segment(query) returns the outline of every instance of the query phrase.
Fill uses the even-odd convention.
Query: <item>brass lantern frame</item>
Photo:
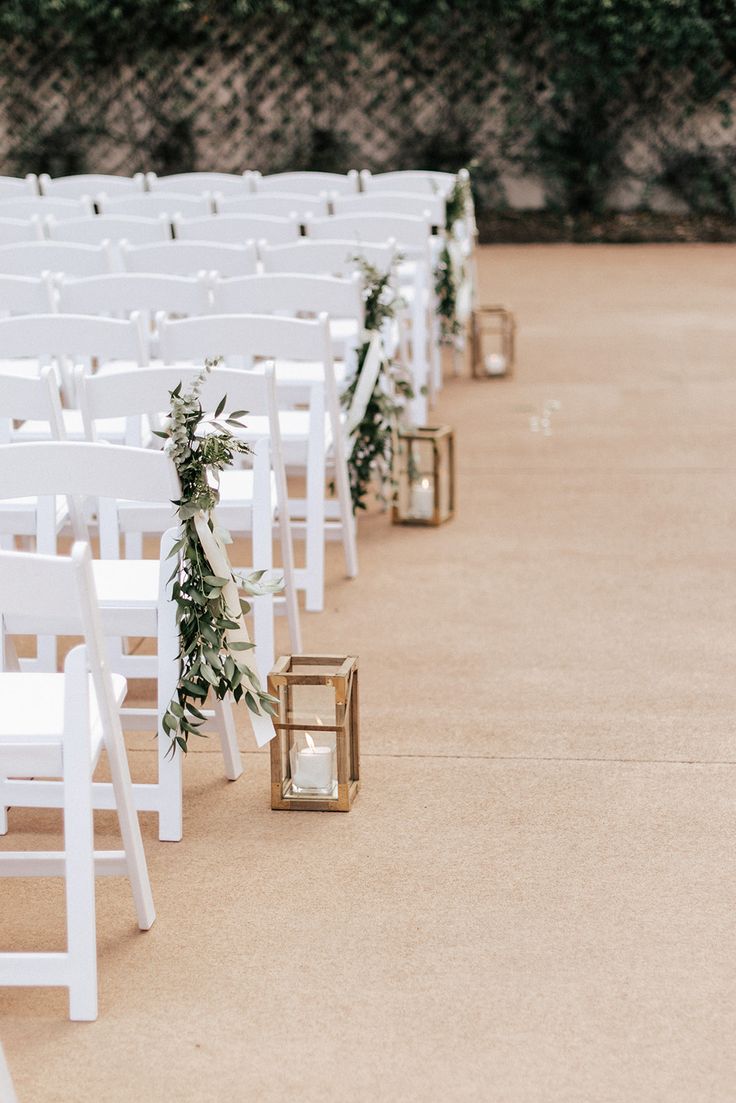
[[[412,427],[399,430],[395,442],[393,457],[393,473],[394,491],[392,507],[392,524],[421,526],[438,526],[453,518],[455,510],[455,453],[454,430],[447,425],[435,427]],[[432,446],[432,470],[433,506],[431,517],[423,518],[409,515],[403,516],[399,506],[401,477],[411,478],[407,461],[406,470],[402,473],[401,465],[403,453],[402,446],[407,449],[407,455],[411,456],[411,445],[413,441],[430,442]],[[440,448],[446,441],[447,447],[448,506],[446,512],[442,513],[440,499],[440,469],[441,461]]]
[[[270,742],[271,786],[271,809],[277,810],[349,812],[360,787],[359,681],[358,676],[358,658],[353,656],[309,655],[286,655],[278,659],[268,677],[268,692],[281,700],[281,690],[286,690],[285,714],[289,717],[291,710],[292,688],[298,686],[332,686],[335,696],[335,724],[320,724],[320,732],[335,732],[337,785],[337,798],[321,797],[290,796],[287,791],[291,781],[291,767],[289,759],[289,732],[304,731],[304,724],[295,724],[283,719],[279,705],[273,721],[277,736]],[[336,668],[333,673],[309,673],[309,667],[327,666]],[[285,731],[287,735],[285,752],[282,735]]]
[[[471,367],[472,377],[476,379],[502,378],[512,372],[515,361],[516,337],[516,321],[512,311],[501,305],[479,306],[473,310],[471,321]],[[503,373],[490,374],[485,370],[483,360],[483,337],[487,336],[500,337],[501,353],[505,358],[507,364]]]

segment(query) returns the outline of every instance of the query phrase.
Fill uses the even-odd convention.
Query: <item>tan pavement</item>
[[[361,519],[361,577],[344,581],[337,545],[330,548],[326,613],[303,619],[308,649],[360,654],[365,786],[350,816],[270,812],[267,756],[249,752],[241,781],[225,783],[215,746],[207,745],[186,762],[185,840],[158,844],[153,818],[143,818],[159,920],[148,935],[136,932],[127,886],[113,879],[99,882],[100,1016],[96,1024],[70,1024],[62,991],[0,990],[0,1033],[22,1103],[221,1103],[338,1103],[730,1103],[736,1096],[736,859],[736,746],[733,717],[736,710],[736,250],[735,246],[486,246],[480,254],[482,297],[513,306],[519,321],[519,369],[510,381],[447,380],[437,414],[458,432],[459,515],[441,530],[394,529],[380,512]],[[0,889],[0,948],[59,948],[64,944],[61,883],[11,881]],[[7,845],[56,845],[57,813],[13,811]],[[530,420],[549,398],[560,401],[549,438],[530,431]],[[131,755],[137,776],[151,771],[150,742],[137,737]],[[110,830],[110,815],[99,816],[100,839]]]

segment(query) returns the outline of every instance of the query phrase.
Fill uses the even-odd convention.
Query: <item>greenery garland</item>
[[[200,729],[206,718],[201,710],[211,690],[221,701],[230,692],[237,703],[243,700],[252,713],[274,715],[274,698],[262,690],[258,676],[244,656],[256,645],[227,638],[228,634],[241,628],[229,612],[223,591],[230,581],[252,596],[282,589],[282,582],[262,582],[264,571],[245,575],[231,571],[230,579],[213,574],[195,523],[204,521],[220,543],[232,542],[228,532],[215,527],[213,512],[219,500],[218,473],[232,465],[235,455],[251,453],[248,444],[237,438],[227,426],[242,430],[241,418],[247,411],[236,411],[226,416],[224,425],[218,421],[226,405],[224,396],[211,419],[204,416],[199,393],[209,371],[221,361],[209,359],[187,392],[180,382],[171,393],[171,415],[159,436],[167,440],[167,448],[177,467],[183,496],[174,502],[183,533],[169,552],[170,559],[176,557],[176,566],[170,578],[180,637],[180,675],[177,689],[163,717],[162,727],[171,740],[172,754],[178,747],[186,754],[190,735],[202,735]],[[251,610],[247,601],[239,599],[242,615]]]
[[[404,402],[415,396],[410,381],[397,365],[384,359],[374,388],[361,421],[353,436],[353,445],[348,464],[353,510],[366,509],[366,499],[372,482],[377,477],[379,481],[378,498],[384,503],[388,500],[387,487],[390,480],[394,436],[403,418]],[[368,338],[359,349],[356,375],[342,396],[343,406],[350,408],[370,346],[371,335],[380,332],[384,323],[395,316],[402,301],[392,287],[392,272],[382,273],[362,257],[355,257],[364,278],[365,328]]]
[[[449,342],[460,333],[462,327],[457,315],[457,302],[460,285],[465,277],[464,265],[459,268],[454,264],[449,242],[453,239],[455,225],[466,217],[472,200],[469,175],[463,172],[458,174],[456,181],[446,200],[446,217],[444,231],[444,244],[439,256],[435,272],[435,292],[437,299],[437,310],[439,315],[442,341]]]

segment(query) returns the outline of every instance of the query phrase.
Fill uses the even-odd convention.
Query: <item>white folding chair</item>
[[[314,321],[250,315],[213,315],[209,317],[160,322],[160,352],[166,363],[197,361],[215,355],[253,361],[257,359],[289,362],[289,379],[279,378],[277,390],[280,404],[295,393],[309,408],[281,410],[280,426],[287,466],[306,470],[307,500],[289,500],[293,531],[306,536],[306,570],[295,572],[297,584],[306,590],[306,608],[311,611],[322,610],[324,598],[324,543],[327,533],[334,533],[342,539],[347,576],[357,576],[357,546],[345,452],[346,444],[335,377],[328,320],[324,314]],[[326,467],[328,460],[333,468],[338,501],[325,501]],[[315,362],[322,365],[322,379],[316,384],[313,374]]]
[[[28,876],[64,877],[66,894],[67,946],[63,952],[0,953],[0,986],[66,986],[71,1020],[94,1020],[97,1016],[97,958],[95,904],[95,875],[126,876],[130,881],[139,927],[147,931],[156,918],[118,712],[126,693],[125,678],[109,674],[88,544],[75,543],[70,558],[0,551],[0,789],[1,831],[8,832],[7,806],[47,807],[50,785],[56,786],[56,802],[63,810],[64,850],[0,852],[0,876]],[[14,652],[7,635],[32,631],[38,626],[84,637],[83,644],[70,651],[61,674],[20,673],[14,667]],[[93,772],[104,749],[111,773],[110,806],[116,810],[122,839],[122,850],[96,851],[94,847],[93,801]]]
[[[257,252],[254,244],[235,245],[197,241],[173,241],[166,243],[131,247],[122,242],[121,253],[124,269],[128,272],[143,272],[190,276],[203,272],[215,271],[224,276],[252,275],[257,272]]]
[[[212,212],[212,200],[207,196],[201,196],[156,192],[111,197],[105,194],[98,195],[96,200],[98,209],[101,214],[134,216],[156,218],[163,216],[172,221],[175,216],[195,217],[204,216]]]
[[[368,193],[361,193],[357,195],[335,196],[332,200],[332,207],[335,215],[342,215],[370,213],[396,215],[405,215],[422,218],[429,222],[432,227],[444,227],[446,202],[443,195],[424,192],[413,192],[376,190]]]
[[[159,559],[120,559],[120,540],[123,535],[147,530],[153,502],[175,522],[171,503],[181,496],[181,488],[172,459],[163,451],[118,445],[66,441],[0,445],[0,500],[19,497],[56,498],[65,493],[75,537],[86,535],[82,502],[97,502],[101,558],[93,562],[92,567],[112,668],[130,678],[156,679],[156,708],[124,708],[124,728],[157,731],[158,775],[155,783],[134,783],[133,790],[137,809],[159,814],[159,838],[177,842],[182,836],[182,754],[170,755],[168,740],[162,733],[162,718],[176,690],[179,676],[179,639],[169,580],[174,564],[168,556],[180,531],[177,526],[163,534]],[[229,700],[215,701],[212,714],[221,741],[226,777],[235,780],[243,771]],[[157,639],[157,656],[123,653],[121,641],[132,636]],[[94,807],[113,808],[110,784],[101,782],[94,784]],[[61,791],[50,782],[49,806],[55,806],[52,793]]]
[[[248,184],[244,174],[212,172],[196,172],[182,173],[159,177],[150,171],[147,175],[148,188],[152,193],[165,192],[183,195],[208,196],[216,192],[229,195],[248,194]]]
[[[282,558],[282,569],[285,585],[284,595],[263,594],[252,598],[257,665],[264,683],[275,659],[274,614],[281,607],[287,612],[292,653],[301,652],[301,641],[286,479],[272,368],[262,375],[218,368],[210,373],[199,393],[203,409],[212,414],[225,395],[230,408],[248,410],[248,429],[244,435],[254,448],[251,468],[224,471],[220,477],[220,500],[216,512],[218,522],[232,533],[252,535],[252,567],[237,565],[238,569],[258,569],[273,577],[272,531],[275,515],[278,521]],[[181,367],[148,368],[144,373],[123,372],[80,379],[80,403],[88,439],[97,440],[97,424],[117,415],[130,420],[136,438],[140,436],[140,426],[133,424],[143,417],[168,412],[171,391],[181,382],[187,387],[202,369]],[[158,508],[150,510],[150,532],[162,532],[169,524],[169,513]],[[118,506],[118,517],[124,520],[126,508],[124,504]]]
[[[91,372],[94,362],[101,370],[122,362],[140,367],[146,364],[148,360],[140,316],[135,315],[128,319],[115,319],[73,314],[31,314],[0,319],[0,345],[5,361],[15,360],[35,365],[53,362],[67,402],[74,402],[73,369],[75,364],[82,364]],[[81,418],[77,410],[68,409],[63,412],[69,437],[82,436]],[[24,439],[37,439],[38,428],[34,422],[26,422],[18,431]]]
[[[42,241],[31,241],[13,245],[0,245],[0,273],[11,275],[40,276],[45,272],[60,273],[76,276],[85,276],[98,275],[111,271],[112,265],[111,254],[107,245],[96,246],[83,244]]]
[[[28,195],[38,195],[38,179],[36,175],[29,173],[23,178],[4,176],[0,176],[0,197],[5,198],[10,198]]]
[[[356,170],[351,170],[346,174],[311,171],[277,173],[264,176],[257,172],[252,172],[249,177],[252,190],[256,192],[295,192],[303,195],[308,194],[318,196],[322,193],[353,194],[359,191],[359,176]]]
[[[265,192],[260,194],[232,195],[215,194],[214,199],[217,212],[221,214],[264,215],[280,217],[288,217],[294,215],[300,219],[309,214],[319,217],[329,213],[329,198],[325,195],[319,196],[296,193]]]
[[[146,187],[143,173],[138,173],[131,177],[105,174],[83,174],[52,178],[47,174],[40,174],[39,181],[41,193],[46,196],[69,198],[79,198],[95,196],[101,193],[112,196],[142,193]]]
[[[0,217],[0,245],[8,245],[17,243],[43,240],[44,236],[43,229],[43,223],[38,215],[34,215],[27,219]]]
[[[328,314],[333,346],[333,355],[342,361],[342,370],[336,365],[337,384],[344,383],[352,374],[355,366],[356,352],[363,340],[364,306],[360,273],[355,272],[349,277],[343,278],[324,275],[276,273],[212,281],[213,311],[219,314],[280,314],[284,316],[317,315],[324,313]],[[320,379],[322,366],[318,365]]]
[[[91,216],[94,212],[92,201],[87,197],[76,199],[55,198],[37,195],[27,195],[10,198],[0,199],[0,217],[4,218],[27,219],[34,216],[43,217],[52,215],[59,221],[87,216]]]
[[[253,240],[266,241],[272,244],[291,242],[299,239],[301,235],[301,225],[296,217],[278,217],[265,215],[219,214],[205,218],[191,219],[174,219],[174,227],[175,237],[180,240],[207,242],[222,242],[230,244],[245,244]]]
[[[11,1076],[2,1047],[0,1045],[0,1099],[5,1103],[18,1103]]]
[[[145,244],[169,240],[171,236],[170,224],[165,217],[153,218],[146,218],[138,216],[97,215],[90,217],[58,222],[52,217],[47,220],[47,230],[49,239],[53,241],[82,243],[92,245],[99,245],[106,240],[115,243],[125,240],[132,244]]]

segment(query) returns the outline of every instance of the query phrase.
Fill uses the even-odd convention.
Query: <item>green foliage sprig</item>
[[[237,703],[242,700],[253,713],[274,715],[274,699],[262,690],[258,676],[245,657],[256,645],[228,639],[228,634],[241,627],[233,618],[224,597],[224,589],[230,581],[252,596],[281,589],[281,582],[263,582],[263,570],[247,575],[231,571],[229,578],[214,575],[196,527],[195,519],[207,525],[222,543],[232,542],[227,531],[215,528],[214,510],[219,500],[218,473],[232,465],[236,455],[249,453],[251,448],[228,428],[241,429],[245,411],[235,411],[219,421],[227,402],[224,396],[211,419],[204,415],[199,394],[208,372],[220,362],[210,359],[186,392],[180,383],[171,393],[171,411],[166,428],[156,433],[163,438],[178,470],[183,496],[174,502],[181,525],[181,535],[168,554],[177,562],[170,579],[180,637],[180,673],[178,687],[164,715],[162,727],[171,740],[171,750],[187,752],[189,735],[202,735],[200,729],[206,718],[201,709],[210,691],[221,701],[230,692]],[[240,598],[241,614],[249,613],[250,603]]]
[[[413,397],[411,382],[405,373],[395,364],[384,360],[379,375],[362,419],[353,436],[353,447],[348,463],[353,510],[365,509],[370,485],[377,479],[379,501],[388,501],[387,486],[390,480],[393,439],[403,417],[404,402]],[[391,272],[382,273],[363,258],[356,256],[364,281],[365,328],[369,338],[359,349],[356,374],[341,398],[346,409],[352,402],[370,346],[370,335],[379,332],[386,321],[394,318],[401,304],[400,296],[394,291]]]
[[[440,322],[442,340],[449,341],[460,333],[461,326],[457,316],[457,301],[460,284],[464,276],[463,271],[458,272],[454,266],[449,244],[456,224],[465,219],[472,204],[469,175],[460,172],[446,200],[446,218],[444,232],[445,241],[435,269],[435,291]]]

